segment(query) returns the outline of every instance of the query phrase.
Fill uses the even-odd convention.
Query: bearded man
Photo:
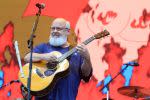
[[[49,93],[42,97],[35,97],[36,100],[75,100],[78,92],[78,88],[81,80],[83,80],[86,82],[88,82],[92,74],[92,66],[89,53],[87,49],[84,44],[82,44],[76,46],[77,51],[72,54],[69,58],[69,73],[64,77],[58,80],[55,85],[53,89],[49,91]],[[44,60],[54,65],[56,62],[57,64],[57,57],[51,54],[53,53],[50,52],[57,51],[63,54],[69,51],[70,45],[67,40],[68,36],[70,33],[70,23],[64,19],[62,18],[57,18],[52,22],[50,35],[48,43],[43,43],[37,46],[33,49],[33,56],[32,58],[33,62],[37,62],[43,60]],[[30,54],[27,54],[24,59],[27,62],[29,62],[30,58]]]

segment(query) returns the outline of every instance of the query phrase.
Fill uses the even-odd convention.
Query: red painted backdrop
[[[109,75],[113,77],[120,71],[123,64],[133,60],[137,59],[140,66],[133,68],[132,75],[129,85],[137,86],[141,86],[146,88],[150,88],[150,63],[148,59],[150,59],[150,38],[149,34],[150,30],[150,9],[149,2],[145,0],[141,1],[131,0],[133,1],[127,0],[121,0],[117,1],[107,0],[89,0],[91,1],[83,0],[60,0],[62,1],[54,0],[30,0],[26,9],[23,15],[24,17],[36,14],[37,9],[35,6],[36,3],[45,3],[45,9],[43,9],[42,15],[53,17],[61,17],[65,18],[70,21],[73,29],[75,29],[76,34],[78,37],[78,41],[79,43],[94,34],[106,28],[110,33],[110,37],[92,42],[88,47],[91,55],[94,72],[92,77],[89,83],[81,82],[78,93],[77,100],[100,100],[107,96],[98,90],[104,85],[98,86],[96,85]],[[9,23],[5,26],[4,30],[0,36],[0,62],[3,63],[1,71],[3,73],[1,77],[2,85],[6,84],[12,80],[18,79],[18,75],[19,68],[16,59],[15,51],[13,47],[14,27],[13,23]],[[15,98],[22,98],[20,87],[21,83],[12,83],[12,84],[0,89],[0,98],[3,100],[11,100]],[[110,85],[110,95],[113,99],[118,100],[132,100],[132,98],[121,95],[117,91],[118,88],[123,86],[126,80],[124,76],[120,74]],[[11,58],[8,62],[5,57],[5,52],[6,50],[10,52]]]

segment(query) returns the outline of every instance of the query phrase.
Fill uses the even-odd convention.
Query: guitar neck
[[[74,47],[74,48],[62,55],[62,56],[58,58],[58,62],[61,62],[72,54],[77,51],[76,47]],[[94,40],[96,38],[93,36],[89,38],[83,42],[82,43],[86,45]]]

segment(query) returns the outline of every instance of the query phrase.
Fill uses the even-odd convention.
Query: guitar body
[[[55,70],[48,69],[46,65],[47,64],[46,60],[45,62],[43,61],[37,62],[32,64],[32,68],[31,85],[31,94],[35,96],[43,96],[47,94],[48,94],[49,91],[53,88],[55,84],[58,79],[67,75],[69,71],[69,64],[68,60],[64,59],[66,60],[64,60],[58,64],[55,68]],[[23,66],[23,69],[24,77],[21,77],[21,73],[19,71],[19,80],[21,81],[25,88],[27,88],[27,83],[29,71],[29,63],[27,63],[27,64]],[[56,51],[55,51],[50,53],[54,54],[57,57],[59,57],[63,55],[60,52]]]

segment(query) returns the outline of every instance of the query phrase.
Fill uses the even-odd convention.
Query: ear
[[[69,29],[70,29],[70,22],[68,21],[66,21],[66,28]]]
[[[68,21],[66,21],[66,25],[67,31],[66,32],[68,36],[70,33],[70,22]]]
[[[68,30],[70,29],[66,30],[66,35],[69,35],[70,34],[70,30]]]

